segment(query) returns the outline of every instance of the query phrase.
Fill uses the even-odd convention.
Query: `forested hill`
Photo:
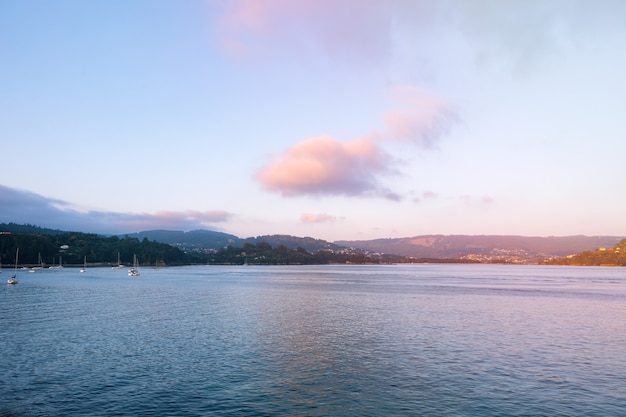
[[[141,264],[178,265],[193,263],[194,257],[177,248],[163,243],[126,237],[122,238],[115,236],[107,237],[94,234],[88,234],[76,232],[64,232],[51,234],[39,233],[25,233],[9,232],[3,229],[0,238],[0,261],[5,265],[12,265],[15,261],[16,249],[20,250],[19,261],[20,265],[35,265],[50,266],[59,263],[62,258],[63,264],[83,264],[85,256],[88,264],[117,264],[118,254],[122,263],[128,265],[132,264],[133,255],[137,256]]]
[[[610,248],[601,247],[594,251],[587,251],[577,254],[559,258],[544,260],[542,264],[557,265],[590,266],[626,266],[626,238],[614,246]]]
[[[295,249],[302,248],[311,253],[321,250],[328,250],[337,251],[343,248],[328,241],[307,237],[299,237],[288,235],[267,235],[244,238],[240,238],[234,235],[208,230],[196,230],[187,232],[181,231],[155,230],[151,230],[130,234],[120,235],[120,237],[127,236],[132,238],[147,239],[169,244],[188,251],[217,250],[228,246],[241,247],[248,243],[255,245],[262,242],[275,247],[282,245],[290,249]]]
[[[257,243],[264,242],[274,246],[282,245],[288,248],[293,249],[302,248],[310,252],[316,252],[322,250],[340,251],[345,248],[324,240],[316,239],[309,237],[298,237],[287,235],[264,235],[262,236],[252,237],[244,239],[244,243],[259,244]]]
[[[237,236],[220,232],[207,230],[195,230],[186,232],[182,231],[160,230],[151,230],[119,236],[121,237],[125,236],[142,240],[145,238],[159,242],[175,246],[184,250],[198,250],[211,249],[215,250],[232,245],[239,246],[243,245],[242,239]]]

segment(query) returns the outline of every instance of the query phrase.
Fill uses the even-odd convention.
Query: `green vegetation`
[[[214,264],[228,264],[281,265],[348,263],[363,264],[380,263],[379,259],[368,256],[366,253],[338,253],[328,250],[320,250],[314,253],[311,253],[301,247],[294,249],[290,249],[283,245],[279,245],[274,248],[266,242],[260,242],[256,244],[246,243],[241,247],[228,246],[213,253],[209,258],[207,263]]]
[[[43,264],[48,266],[59,262],[61,256],[64,264],[82,264],[85,256],[89,264],[117,264],[118,252],[122,263],[127,264],[132,264],[133,255],[137,255],[140,262],[144,264],[179,265],[189,263],[193,263],[194,259],[179,249],[166,244],[151,242],[146,239],[140,241],[134,238],[104,237],[94,234],[87,234],[75,232],[67,232],[51,235],[39,233],[23,234],[0,234],[0,259],[4,265],[11,265],[14,261],[16,249],[20,248],[20,265],[37,265],[40,257]]]
[[[584,266],[626,266],[626,239],[622,240],[612,248],[601,248],[594,251],[586,251],[575,255],[571,255],[567,257],[550,259],[543,260],[541,263],[547,265],[561,265]]]

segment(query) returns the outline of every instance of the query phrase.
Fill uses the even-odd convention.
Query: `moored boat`
[[[128,271],[128,275],[131,276],[139,276],[140,274],[138,268],[138,263],[136,255],[134,255],[133,258],[133,268],[129,269]]]
[[[17,269],[19,253],[19,249],[18,247],[16,251],[15,264],[15,271],[13,276],[7,280],[7,283],[10,284],[17,284],[18,282],[17,273]]]

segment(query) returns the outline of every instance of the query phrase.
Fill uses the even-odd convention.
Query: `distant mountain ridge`
[[[455,259],[466,259],[487,262],[496,261],[531,262],[546,258],[565,256],[602,247],[612,246],[619,242],[624,237],[604,236],[585,236],[581,235],[560,237],[531,237],[511,235],[424,235],[411,237],[352,241],[348,240],[334,241],[339,245],[349,247],[356,247],[371,251],[418,258]]]
[[[291,249],[296,249],[300,247],[310,252],[316,252],[320,250],[325,250],[338,251],[344,248],[340,246],[324,240],[317,239],[310,237],[297,237],[289,235],[264,235],[262,236],[252,237],[244,239],[243,242],[246,243],[256,244],[262,242],[267,243],[274,247],[280,245],[284,246]]]
[[[350,248],[385,254],[412,257],[418,259],[463,259],[468,261],[525,263],[538,261],[542,259],[566,256],[603,247],[610,247],[618,243],[624,237],[608,236],[586,236],[582,235],[558,237],[534,237],[511,235],[424,235],[401,238],[391,238],[368,240],[343,240],[331,242],[310,237],[299,237],[288,235],[267,235],[245,238],[240,238],[234,235],[206,230],[199,230],[190,232],[154,230],[127,235],[133,237],[146,238],[188,250],[219,249],[230,245],[240,247],[247,243],[255,245],[263,241],[274,247],[282,245],[290,249],[302,248],[312,253],[321,250],[341,251]]]
[[[422,260],[431,259],[455,259],[480,262],[497,262],[532,263],[544,259],[563,257],[587,251],[614,246],[624,238],[616,236],[586,236],[582,235],[558,237],[534,237],[511,235],[424,235],[400,238],[390,238],[367,240],[342,240],[331,242],[310,237],[299,237],[288,235],[270,235],[242,238],[226,233],[208,230],[181,231],[161,230],[150,230],[131,234],[117,235],[169,244],[183,250],[195,251],[218,250],[229,246],[242,247],[247,243],[255,245],[263,241],[273,247],[281,245],[294,250],[300,248],[312,253],[322,250],[329,250],[333,252],[359,250],[382,254],[404,256]],[[65,233],[59,230],[47,229],[31,225],[20,225],[13,223],[0,223],[0,232],[52,234]]]
[[[241,238],[230,234],[208,230],[179,231],[163,230],[151,230],[135,233],[120,235],[121,236],[127,236],[133,238],[153,240],[162,243],[166,243],[186,250],[203,249],[212,249],[216,250],[231,245],[236,246],[240,245]]]
[[[67,233],[64,231],[56,229],[44,228],[37,226],[29,224],[18,224],[11,222],[9,223],[0,223],[0,232],[10,233],[33,234],[60,235],[59,234]]]

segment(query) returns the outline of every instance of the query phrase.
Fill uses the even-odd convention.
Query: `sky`
[[[66,230],[100,233],[127,233],[156,229],[182,230],[209,229],[246,237],[274,234],[308,236],[331,241],[405,237],[432,234],[555,236],[582,235],[626,236],[626,2],[606,0],[193,0],[75,1],[0,0],[0,222],[25,223]]]

